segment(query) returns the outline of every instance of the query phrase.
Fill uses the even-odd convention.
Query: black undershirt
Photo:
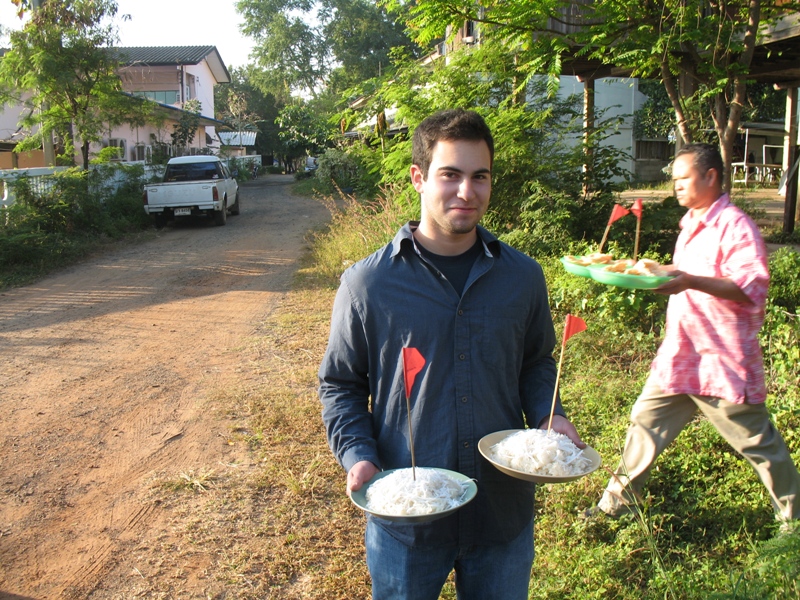
[[[480,239],[477,239],[474,245],[468,250],[461,254],[453,256],[447,256],[435,254],[426,249],[420,244],[417,245],[421,253],[441,272],[454,288],[460,297],[463,293],[463,290],[476,259],[483,251],[483,247]]]

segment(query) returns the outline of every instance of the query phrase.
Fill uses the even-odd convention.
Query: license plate
[[[175,209],[174,210],[174,215],[177,216],[187,216],[191,215],[191,208],[177,208]]]

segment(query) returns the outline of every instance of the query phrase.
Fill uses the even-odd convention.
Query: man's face
[[[435,239],[455,239],[473,231],[487,209],[491,192],[491,160],[489,148],[485,141],[458,140],[454,141],[438,141],[433,150],[431,163],[426,177],[416,164],[411,167],[412,182],[421,199],[421,218],[420,229],[424,230],[426,235]]]
[[[711,169],[704,173],[700,172],[694,163],[694,156],[690,154],[684,154],[675,159],[672,169],[672,179],[676,197],[680,205],[690,209],[706,209],[720,196],[719,176],[715,170]]]

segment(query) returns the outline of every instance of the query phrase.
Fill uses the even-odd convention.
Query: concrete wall
[[[633,117],[636,110],[640,109],[647,100],[647,96],[639,91],[637,78],[604,78],[595,81],[595,109],[597,121],[620,118],[621,122],[616,129],[616,134],[606,139],[605,144],[613,146],[629,155],[622,162],[621,166],[627,170],[635,180],[646,182],[664,180],[665,176],[661,169],[668,163],[662,160],[636,159],[636,141],[633,129]],[[584,94],[584,84],[575,77],[562,76],[559,94],[563,99],[573,94],[582,101]],[[575,143],[581,143],[580,139],[576,138]]]

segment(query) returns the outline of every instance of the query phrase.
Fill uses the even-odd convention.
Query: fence
[[[0,170],[0,191],[2,195],[0,206],[7,207],[14,203],[15,198],[14,191],[15,184],[20,178],[25,177],[35,193],[45,193],[54,186],[53,175],[59,172],[67,171],[70,167],[40,167],[33,168]],[[113,163],[102,165],[102,168],[109,169],[109,176],[103,180],[103,186],[112,187],[112,191],[118,189],[125,181],[127,173],[117,165]],[[165,165],[158,165],[146,164],[142,161],[124,163],[128,165],[143,165],[145,179],[160,178],[164,173]],[[92,165],[89,170],[100,168]]]
[[[35,193],[46,193],[53,185],[53,175],[58,172],[66,171],[70,167],[39,167],[32,168],[0,170],[0,191],[2,195],[0,206],[7,207],[14,203],[14,185],[18,179],[25,176]],[[118,163],[106,163],[101,166],[90,165],[90,171],[99,168],[109,169],[111,175],[103,180],[103,186],[112,187],[114,192],[126,181],[126,172],[120,168]],[[125,162],[124,165],[141,165],[144,169],[145,180],[151,180],[163,176],[166,165],[147,164],[143,161]],[[239,166],[246,165],[249,170],[255,167],[261,168],[261,155],[250,155],[223,159],[233,171],[231,163],[235,160]]]

